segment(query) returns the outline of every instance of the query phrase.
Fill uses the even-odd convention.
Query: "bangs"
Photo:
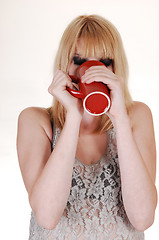
[[[112,37],[109,36],[111,32],[107,33],[109,31],[106,29],[108,31],[103,31],[103,28],[97,24],[89,22],[87,22],[82,28],[78,36],[76,41],[74,43],[74,47],[75,51],[77,49],[78,41],[82,39],[84,43],[80,52],[80,56],[83,58],[86,58],[90,56],[92,57],[105,58],[109,58],[113,60],[114,60],[114,54],[112,41]]]

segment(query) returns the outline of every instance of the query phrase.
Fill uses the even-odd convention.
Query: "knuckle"
[[[52,83],[48,88],[48,92],[52,95],[54,95],[55,91],[55,87]]]
[[[53,91],[52,92],[52,88],[53,87],[49,86],[48,91],[51,95]]]

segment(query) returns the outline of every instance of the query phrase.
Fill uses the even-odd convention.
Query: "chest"
[[[109,137],[109,143],[105,153],[102,157],[97,163],[91,164],[87,164],[83,163],[76,158],[73,170],[72,181],[72,185],[70,195],[68,202],[68,207],[75,203],[77,205],[79,202],[87,205],[88,208],[92,207],[95,208],[102,204],[107,208],[107,207],[112,211],[108,204],[112,203],[116,207],[120,201],[121,197],[121,189],[120,174],[118,162],[118,157],[116,148],[111,139]]]
[[[76,156],[76,158],[80,160],[83,163],[88,165],[93,164],[99,161],[104,154],[107,148],[108,138],[107,133],[102,133],[104,134],[97,135],[87,136],[89,135],[84,136],[80,136],[77,147]]]

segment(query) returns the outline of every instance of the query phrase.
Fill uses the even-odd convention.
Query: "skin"
[[[70,95],[66,89],[66,86],[73,88],[71,80],[67,74],[60,70],[57,70],[48,91],[62,103],[67,111],[65,124],[52,154],[50,144],[52,137],[52,132],[49,116],[45,109],[39,108],[30,108],[23,110],[19,117],[18,124],[17,147],[19,161],[24,183],[28,192],[30,204],[33,210],[39,224],[48,229],[52,229],[56,227],[62,215],[67,202],[71,186],[72,174],[75,156],[83,162],[89,164],[98,161],[105,151],[107,143],[107,133],[100,134],[96,135],[91,133],[96,126],[99,118],[90,115],[84,111],[80,100]],[[111,108],[107,114],[111,119],[115,128],[121,178],[123,202],[128,217],[133,226],[142,232],[153,224],[157,200],[157,193],[155,185],[156,167],[156,153],[154,133],[152,115],[150,110],[145,104],[138,102],[134,102],[128,115],[125,104],[122,85],[123,80],[114,74],[111,65],[107,68],[102,66],[93,66],[87,70],[85,74],[82,78],[82,82],[89,83],[95,81],[99,81],[107,84],[111,91]],[[69,74],[76,75],[77,66],[72,62],[69,70]],[[81,39],[77,47],[77,52],[80,56],[84,42]],[[88,60],[98,60],[98,58],[89,56]],[[29,143],[31,138],[33,144]]]

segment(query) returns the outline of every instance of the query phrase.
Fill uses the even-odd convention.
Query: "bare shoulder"
[[[129,114],[131,121],[133,129],[134,128],[140,125],[141,126],[146,125],[150,125],[148,124],[152,125],[153,124],[152,113],[150,109],[145,103],[141,102],[134,101],[131,107],[130,106]]]
[[[34,107],[30,107],[26,108],[20,113],[18,118],[18,122],[22,127],[29,128],[30,130],[36,126],[38,126],[42,128],[45,132],[50,140],[52,139],[52,130],[50,120],[50,115],[47,110],[46,108]]]

